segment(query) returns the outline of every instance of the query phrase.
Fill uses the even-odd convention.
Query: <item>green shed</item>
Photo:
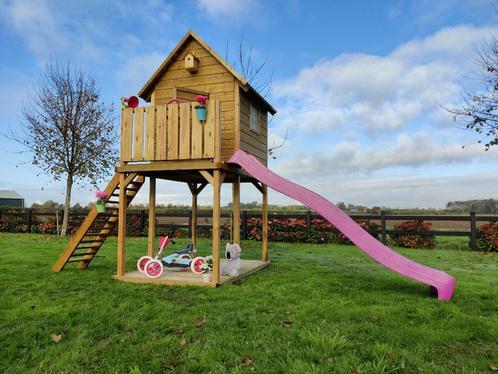
[[[0,190],[0,207],[5,207],[24,208],[24,199],[21,195],[14,191],[2,190]]]

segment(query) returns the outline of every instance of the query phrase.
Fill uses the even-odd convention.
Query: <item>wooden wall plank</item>
[[[179,130],[178,111],[178,105],[173,103],[173,104],[168,105],[167,110],[168,110],[167,125],[167,160],[174,160],[178,159]]]
[[[143,135],[144,123],[143,124],[144,109],[143,107],[135,108],[134,113],[133,123],[134,137],[133,161],[144,161],[143,152],[143,143],[144,139]]]
[[[203,139],[204,137],[203,156],[205,158],[214,158],[215,136],[214,132],[215,128],[215,124],[214,123],[216,119],[215,108],[215,101],[211,99],[208,103],[207,114],[207,119],[203,125],[204,129]]]
[[[155,106],[146,107],[146,142],[145,159],[152,162],[155,158],[155,147],[156,135],[155,112]]]
[[[167,109],[166,105],[157,105],[156,108],[156,137],[155,160],[160,160],[162,161],[167,159]]]
[[[179,106],[180,119],[179,126],[180,127],[179,134],[180,137],[179,142],[180,149],[179,150],[179,159],[190,159],[191,151],[191,110],[190,103],[181,103]]]
[[[125,108],[123,111],[122,136],[121,143],[122,141],[122,149],[121,160],[125,162],[132,160],[132,139],[133,113],[133,109],[129,108]]]

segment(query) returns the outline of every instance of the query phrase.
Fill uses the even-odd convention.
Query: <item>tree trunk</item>
[[[61,231],[61,236],[66,236],[68,225],[70,206],[71,196],[73,181],[73,177],[72,175],[68,175],[66,182],[66,192],[65,197],[64,210],[63,221]]]

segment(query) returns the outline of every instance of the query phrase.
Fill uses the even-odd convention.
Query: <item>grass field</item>
[[[241,284],[212,289],[133,285],[110,280],[115,270],[115,239],[110,239],[101,250],[101,254],[85,272],[69,268],[58,274],[51,273],[50,267],[67,241],[49,236],[0,234],[0,373],[7,373],[168,373],[230,373],[235,372],[278,373],[388,373],[401,372],[452,373],[491,372],[491,367],[498,364],[498,255],[457,250],[459,244],[446,240],[438,250],[398,250],[403,254],[420,262],[446,271],[457,278],[457,290],[453,300],[447,303],[428,297],[427,287],[389,272],[373,262],[354,247],[333,245],[270,244],[271,267],[244,279]],[[129,239],[127,256],[130,270],[146,246],[146,238]],[[244,258],[258,258],[260,243],[244,242]],[[210,242],[201,241],[200,246],[206,254]]]

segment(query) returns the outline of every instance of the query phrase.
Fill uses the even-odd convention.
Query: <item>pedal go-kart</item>
[[[173,268],[184,270],[190,269],[194,274],[203,274],[202,264],[206,263],[206,258],[198,256],[195,258],[196,250],[191,243],[186,247],[176,251],[172,254],[161,258],[163,250],[170,244],[176,244],[169,236],[159,237],[159,250],[154,257],[146,256],[142,256],[137,262],[137,269],[151,279],[160,277],[163,271],[164,267]]]

